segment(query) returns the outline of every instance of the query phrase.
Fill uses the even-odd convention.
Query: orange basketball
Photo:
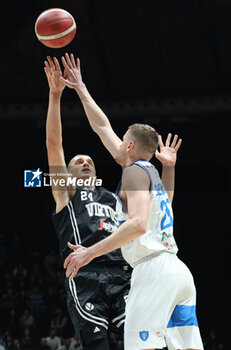
[[[35,32],[37,37],[41,43],[48,47],[53,48],[60,48],[65,46],[69,44],[73,39],[76,33],[76,24],[74,19],[70,13],[63,9],[57,8],[53,8],[46,10],[40,14],[36,21],[35,26]]]

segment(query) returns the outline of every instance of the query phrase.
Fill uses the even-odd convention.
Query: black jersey
[[[70,202],[58,213],[54,213],[52,217],[55,229],[59,240],[60,248],[60,252],[63,260],[72,252],[67,245],[68,241],[73,244],[80,244],[86,247],[88,247],[100,241],[110,235],[119,225],[119,224],[116,212],[116,197],[114,194],[102,187],[96,187],[93,191],[85,187],[78,187],[74,196]],[[95,258],[91,263],[107,263],[107,265],[127,265],[121,254],[121,250],[118,249],[102,256]]]

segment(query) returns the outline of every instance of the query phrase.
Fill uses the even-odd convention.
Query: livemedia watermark
[[[100,179],[95,176],[89,176],[84,179],[78,178],[71,173],[67,172],[44,172],[39,168],[36,170],[24,170],[24,188],[34,188],[51,187],[57,190],[64,190],[70,188],[72,189],[78,187],[95,187],[102,186],[102,179]]]

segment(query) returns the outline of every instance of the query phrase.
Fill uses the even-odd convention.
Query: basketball
[[[76,25],[75,21],[73,17],[70,13],[63,9],[57,8],[52,8],[46,10],[39,15],[36,21],[35,26],[35,32],[37,37],[41,43],[48,47],[53,48],[60,48],[65,46],[69,44],[73,39],[76,33]]]

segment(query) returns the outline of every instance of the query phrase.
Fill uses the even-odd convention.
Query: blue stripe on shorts
[[[196,307],[195,305],[191,306],[181,305],[177,305],[174,310],[172,314],[169,322],[167,326],[167,328],[179,327],[186,326],[197,326],[198,328],[198,323],[196,315]]]

